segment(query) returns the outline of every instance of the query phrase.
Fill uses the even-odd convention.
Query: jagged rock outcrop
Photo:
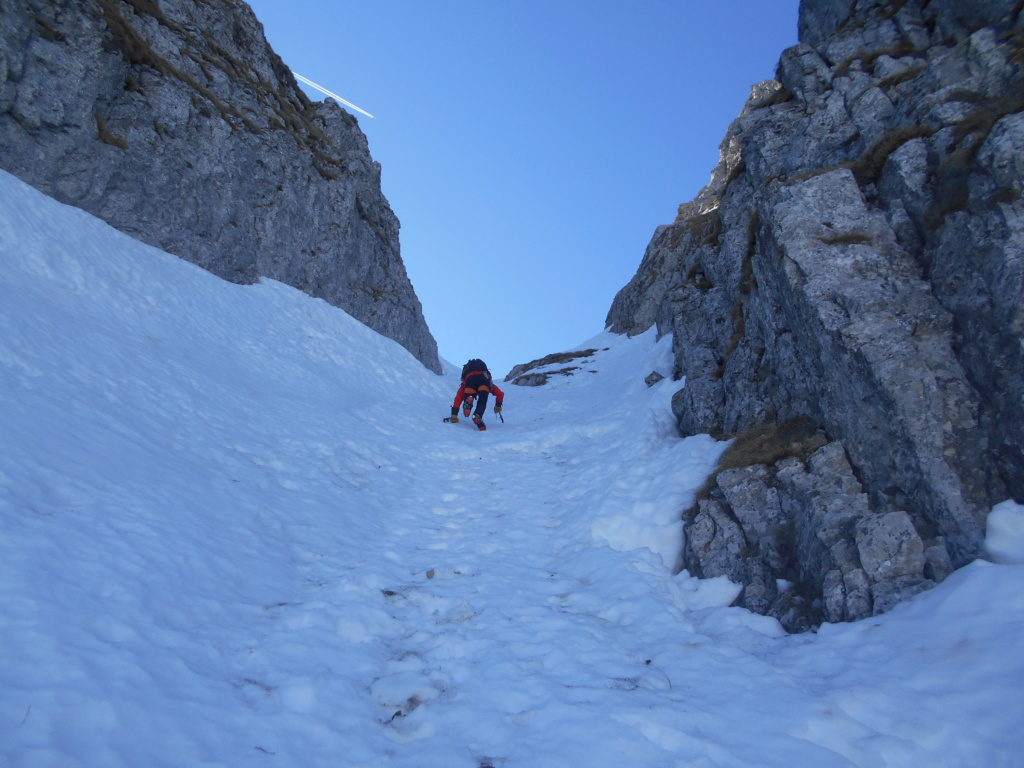
[[[355,119],[332,102],[312,103],[297,86],[289,70],[270,48],[251,9],[239,0],[212,3],[192,0],[13,0],[0,4],[0,166],[62,202],[82,208],[132,236],[195,263],[228,280],[247,284],[262,276],[282,281],[342,308],[373,329],[399,342],[434,372],[441,372],[437,350],[400,257],[397,221],[380,189],[380,170]]]
[[[942,537],[935,537],[926,545],[909,514],[902,510],[876,511],[853,472],[841,442],[828,442],[809,419],[793,419],[783,424],[750,430],[733,443],[723,457],[720,469],[685,517],[686,533],[684,560],[691,573],[704,577],[725,576],[744,586],[736,603],[757,612],[774,616],[790,631],[804,631],[825,620],[833,622],[862,619],[889,609],[898,602],[939,582],[953,570]]]
[[[741,433],[752,428],[809,417],[847,458],[857,485],[855,513],[835,524],[815,521],[812,496],[792,486],[793,466],[765,465],[766,486],[789,498],[811,529],[800,529],[796,510],[780,551],[792,550],[785,564],[758,555],[758,535],[744,527],[725,490],[734,478],[718,476],[715,490],[688,515],[687,564],[701,569],[692,538],[714,524],[724,532],[732,519],[743,540],[719,548],[745,551],[729,572],[748,587],[765,583],[768,594],[750,607],[779,615],[784,597],[770,594],[772,579],[798,579],[794,593],[819,606],[816,619],[854,618],[884,609],[981,554],[986,511],[1009,496],[1024,501],[1024,74],[1024,17],[1020,0],[978,3],[947,0],[803,0],[800,13],[800,44],[782,54],[774,81],[759,84],[722,143],[721,161],[707,189],[656,233],[633,280],[617,295],[606,322],[615,332],[638,333],[657,323],[659,334],[673,333],[676,367],[687,383],[672,402],[683,433]],[[906,571],[871,574],[889,550],[905,554]],[[768,504],[761,513],[771,520],[775,507]]]
[[[517,385],[535,387],[545,385],[552,376],[572,376],[577,372],[583,370],[581,365],[564,365],[568,363],[579,361],[584,364],[600,351],[608,351],[606,350],[588,349],[562,353],[554,353],[527,363],[516,365],[506,376],[504,381]]]

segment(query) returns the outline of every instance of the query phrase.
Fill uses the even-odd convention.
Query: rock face
[[[672,403],[683,433],[732,433],[809,418],[829,441],[827,470],[792,458],[750,469],[740,485],[762,482],[753,502],[735,499],[736,477],[720,473],[709,495],[688,513],[686,566],[705,572],[726,572],[746,585],[751,608],[784,616],[784,596],[771,593],[773,579],[794,580],[806,606],[817,606],[792,624],[857,617],[880,611],[981,554],[986,511],[1009,496],[1024,501],[1024,14],[1017,1],[803,0],[800,12],[800,45],[783,52],[775,80],[759,84],[727,133],[711,183],[671,224],[658,229],[633,280],[616,297],[606,323],[619,333],[640,333],[656,323],[660,334],[673,334],[676,364],[687,383]],[[815,487],[832,474],[850,489],[838,516],[814,510],[834,507]],[[764,528],[778,518],[776,549],[757,556]],[[717,548],[711,571],[703,562]]]
[[[738,438],[723,457],[724,466],[686,517],[685,564],[694,575],[709,577],[724,575],[744,586],[736,602],[756,612],[774,616],[790,631],[806,631],[824,620],[834,622],[861,619],[887,610],[900,601],[934,585],[953,570],[942,537],[934,536],[927,548],[910,515],[902,510],[876,511],[854,473],[841,442],[827,442],[808,419],[795,419],[783,425],[755,429]]]
[[[313,103],[299,90],[291,73],[270,48],[252,11],[241,0],[13,0],[0,4],[0,166],[58,200],[82,208],[136,238],[185,258],[230,281],[249,284],[262,276],[282,281],[342,308],[373,329],[399,342],[434,372],[441,372],[437,351],[399,254],[398,223],[380,189],[380,170],[355,119],[332,102]]]

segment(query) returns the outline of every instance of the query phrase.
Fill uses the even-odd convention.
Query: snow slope
[[[579,348],[600,348],[577,375],[539,389],[508,387],[504,423],[489,415],[489,431],[442,423],[458,382],[430,374],[404,350],[328,305],[277,283],[237,286],[119,234],[83,213],[54,203],[6,174],[0,178],[0,766],[445,766],[708,766],[1014,766],[1024,764],[1024,509],[1001,504],[999,534],[989,545],[1003,566],[978,561],[891,614],[854,625],[825,626],[815,635],[786,637],[775,621],[727,606],[738,592],[729,582],[675,575],[680,513],[724,447],[706,437],[676,438],[668,403],[678,384],[666,379],[648,390],[642,377],[670,365],[669,339],[600,335]]]

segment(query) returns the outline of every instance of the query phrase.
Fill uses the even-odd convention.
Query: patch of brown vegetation
[[[687,272],[682,284],[685,286],[691,286],[702,292],[709,290],[715,286],[707,277],[705,273],[702,261],[698,258]]]
[[[785,458],[794,457],[806,462],[813,453],[827,443],[827,439],[814,420],[806,416],[798,416],[779,424],[766,424],[751,428],[736,436],[716,434],[719,439],[733,439],[732,443],[720,458],[716,467],[696,494],[694,502],[687,512],[690,517],[695,514],[698,502],[709,497],[716,484],[717,475],[723,471],[760,464],[770,466]]]
[[[967,209],[969,203],[968,180],[978,151],[997,122],[1008,115],[1024,111],[1024,93],[1014,92],[997,99],[989,100],[981,104],[955,126],[954,134],[961,143],[960,147],[945,158],[938,167],[935,178],[935,201],[927,213],[925,220],[926,227],[932,231],[938,229],[947,215]]]
[[[858,183],[862,187],[875,182],[880,174],[885,162],[891,154],[905,143],[918,138],[926,138],[932,136],[935,132],[933,128],[923,125],[912,125],[894,129],[883,135],[874,146],[852,163],[851,168]]]
[[[920,65],[915,67],[911,67],[881,80],[877,86],[884,91],[891,89],[902,83],[910,81],[916,78],[920,73],[926,69],[926,65]]]
[[[904,144],[916,138],[928,138],[936,132],[933,128],[923,125],[911,125],[891,130],[885,134],[868,150],[857,159],[822,168],[805,171],[790,177],[786,180],[787,184],[805,181],[820,175],[844,168],[852,171],[859,186],[863,187],[876,182],[886,161],[891,154]]]

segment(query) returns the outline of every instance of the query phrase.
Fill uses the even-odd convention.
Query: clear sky
[[[401,253],[442,357],[460,366],[468,357],[482,357],[500,378],[515,364],[574,347],[602,330],[614,294],[633,276],[656,226],[672,222],[678,205],[693,198],[707,182],[727,126],[740,110],[752,84],[773,77],[780,52],[797,42],[797,0],[504,0],[362,0],[249,0],[272,46],[290,68],[373,114],[373,119],[357,115],[375,160],[382,164],[382,188],[401,224]]]

